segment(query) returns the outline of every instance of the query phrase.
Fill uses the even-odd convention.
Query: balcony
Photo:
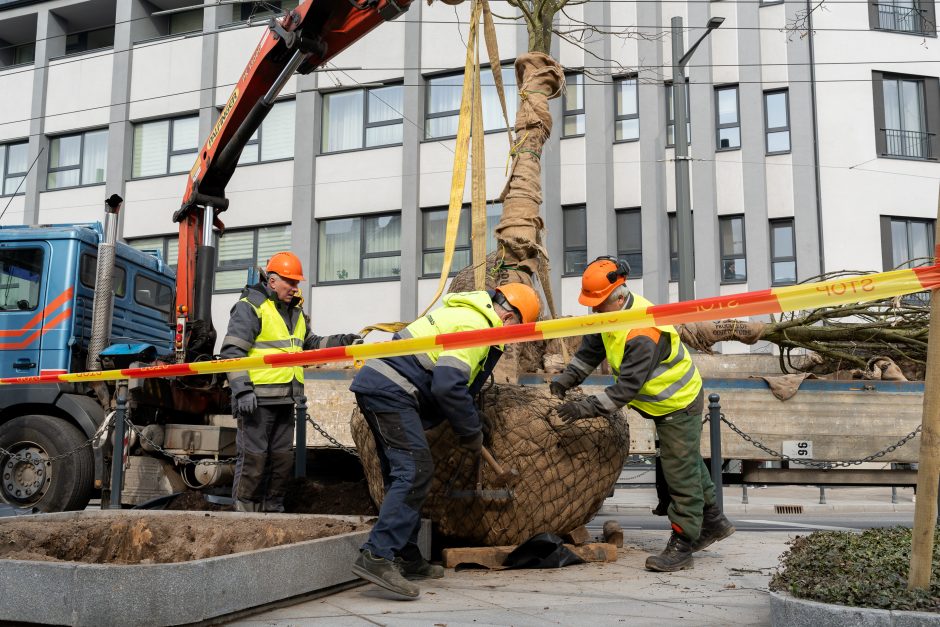
[[[878,12],[878,28],[885,30],[920,34],[933,33],[929,28],[926,9],[917,8],[893,4],[873,3]]]
[[[916,159],[933,159],[932,141],[935,134],[921,131],[912,131],[893,129],[881,129],[885,136],[886,156]]]

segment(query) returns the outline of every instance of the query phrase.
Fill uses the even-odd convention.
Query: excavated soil
[[[8,520],[0,524],[0,559],[80,562],[98,564],[137,564],[182,562],[284,545],[366,529],[368,525],[320,517],[269,520],[210,517],[209,513],[163,517],[131,515],[114,520],[101,518],[63,521],[29,520]]]
[[[284,502],[286,513],[307,514],[356,515],[372,516],[377,515],[378,511],[371,499],[368,486],[365,479],[358,481],[337,481],[294,478],[289,483]],[[168,510],[185,511],[234,511],[231,505],[220,505],[211,503],[204,498],[203,493],[195,490],[188,490],[175,498],[164,508]]]

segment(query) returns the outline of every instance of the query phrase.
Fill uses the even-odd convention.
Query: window
[[[642,276],[643,272],[641,219],[641,212],[639,208],[632,209],[618,210],[616,214],[617,255],[619,259],[627,261],[631,267],[630,276]]]
[[[462,91],[463,73],[429,78],[427,82],[427,108],[425,132],[426,139],[431,139],[455,137],[457,133],[458,122]],[[494,83],[492,74],[487,67],[481,70],[482,101],[483,117],[485,132],[505,129],[501,107]],[[514,67],[502,67],[502,73],[508,116],[511,124],[514,119],[517,105],[516,82]]]
[[[564,116],[563,137],[570,137],[584,135],[585,129],[584,88],[584,75],[580,73],[566,74],[566,88],[563,100]]]
[[[136,124],[134,128],[134,142],[132,178],[188,172],[192,167],[198,152],[199,130],[199,116],[187,117]]]
[[[49,166],[47,185],[49,190],[104,183],[107,163],[107,129],[87,132],[50,139]]]
[[[909,268],[931,264],[934,251],[935,220],[929,219],[922,219],[882,216],[881,221],[883,265],[885,271],[900,268]]]
[[[13,64],[22,64],[33,63],[35,59],[35,42],[30,43],[25,43],[14,47],[13,52]]]
[[[79,276],[81,284],[93,290],[96,286],[97,268],[97,255],[83,254],[80,259],[79,270]],[[112,290],[114,295],[119,298],[123,298],[126,293],[126,271],[124,267],[116,264],[112,278]]]
[[[66,55],[75,54],[98,49],[112,47],[114,42],[114,26],[105,27],[66,35],[65,50]]]
[[[257,20],[260,18],[269,18],[292,10],[298,6],[300,0],[266,0],[262,2],[245,2],[239,6],[239,14],[240,20],[244,21],[253,18]]]
[[[403,85],[393,85],[374,89],[347,91],[327,94],[323,95],[322,138],[322,152],[324,153],[401,144],[403,135],[402,119],[403,99]]]
[[[935,4],[933,0],[887,0],[883,2],[871,2],[869,12],[871,29],[895,31],[905,33],[923,34],[932,35],[936,24],[935,9]]]
[[[615,79],[615,141],[631,141],[639,139],[638,89],[636,77]]]
[[[666,141],[666,147],[673,147],[675,144],[675,123],[674,106],[673,85],[670,83],[666,83],[667,134]],[[689,92],[688,85],[686,85],[686,103],[687,133],[688,143],[691,144],[691,121],[689,103]]]
[[[260,126],[251,137],[244,147],[238,161],[239,165],[294,158],[295,100],[286,100],[275,103],[271,110]]]
[[[277,252],[291,249],[291,226],[286,224],[247,229],[226,231],[219,241],[218,258],[214,289],[217,292],[231,292],[241,290],[246,284],[250,270],[257,266],[263,266]]]
[[[768,155],[788,153],[791,149],[790,140],[790,129],[788,95],[788,89],[764,91],[764,112],[766,151]]]
[[[381,215],[325,220],[319,221],[318,283],[328,283],[348,281],[367,281],[389,279],[396,279],[400,276],[401,218],[399,213]]]
[[[563,207],[564,275],[569,276],[582,274],[587,264],[586,209],[585,205],[574,207]]]
[[[738,94],[738,87],[734,86],[716,88],[715,92],[716,110],[716,129],[717,137],[716,150],[736,150],[741,147],[740,126]]]
[[[422,236],[423,264],[422,275],[426,277],[439,276],[442,270],[446,235],[446,226],[448,215],[448,208],[423,210]],[[461,211],[460,219],[450,274],[454,275],[460,269],[470,265],[472,256],[470,237],[471,227],[470,205],[465,205]],[[496,250],[496,241],[494,229],[502,214],[502,203],[488,203],[486,207],[486,252],[490,253]]]
[[[178,263],[178,247],[179,243],[178,236],[169,236],[167,237],[162,237],[140,238],[126,241],[128,245],[136,249],[144,252],[155,251],[159,253],[168,266],[175,269]]]
[[[135,279],[134,293],[135,295],[135,302],[163,313],[169,314],[173,303],[173,289],[169,286],[142,275],[137,275]]]
[[[875,92],[876,141],[879,155],[915,159],[936,158],[934,143],[940,115],[940,81],[936,78],[930,78],[884,74],[875,72],[872,79]]]
[[[745,282],[747,279],[744,222],[744,216],[719,216],[719,229],[721,264],[721,283],[730,283]]]
[[[37,309],[40,299],[41,293],[40,289],[43,265],[43,251],[39,248],[9,248],[0,250],[0,311],[31,311]]]
[[[796,283],[796,268],[794,222],[793,218],[770,220],[771,262],[771,277],[772,285],[786,285]]]
[[[9,195],[26,193],[21,184],[24,180],[28,170],[28,142],[0,146],[0,195]]]
[[[203,31],[203,11],[201,8],[195,10],[180,12],[169,15],[168,24],[168,35],[174,35]]]

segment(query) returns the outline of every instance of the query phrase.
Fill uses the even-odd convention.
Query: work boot
[[[648,570],[660,572],[672,572],[693,567],[692,547],[691,543],[676,532],[674,530],[665,548],[659,555],[651,556],[646,560],[645,566]]]
[[[717,505],[706,505],[704,509],[701,533],[698,539],[692,543],[692,551],[697,552],[709,546],[715,542],[725,539],[735,532],[735,528],[729,519],[728,521]]]
[[[394,562],[384,558],[374,556],[368,549],[362,549],[359,556],[355,561],[351,569],[354,574],[392,592],[408,599],[416,599],[420,593],[419,587],[405,579]]]
[[[399,570],[404,577],[408,579],[436,579],[443,578],[445,573],[443,566],[431,564],[421,556],[414,560],[406,561],[401,556],[397,556],[394,561]]]

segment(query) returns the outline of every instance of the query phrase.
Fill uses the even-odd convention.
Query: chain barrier
[[[360,457],[359,453],[356,450],[344,445],[326,431],[315,422],[308,415],[307,422],[326,439],[327,439],[334,448],[338,448],[358,458]]]
[[[182,455],[170,452],[156,443],[128,420],[124,421],[129,430],[137,434],[140,439],[147,442],[151,446],[158,452],[167,457],[171,458],[176,465],[195,464],[200,463],[204,465],[227,465],[235,462],[237,458],[233,457],[218,460],[202,459],[193,459],[187,455]]]
[[[774,450],[744,432],[721,413],[720,418],[722,422],[728,425],[730,429],[747,442],[775,458],[812,468],[827,470],[852,466],[870,462],[896,450],[910,441],[922,430],[922,425],[918,425],[915,429],[900,439],[895,443],[877,452],[860,459],[841,462],[819,462],[794,458]]]

